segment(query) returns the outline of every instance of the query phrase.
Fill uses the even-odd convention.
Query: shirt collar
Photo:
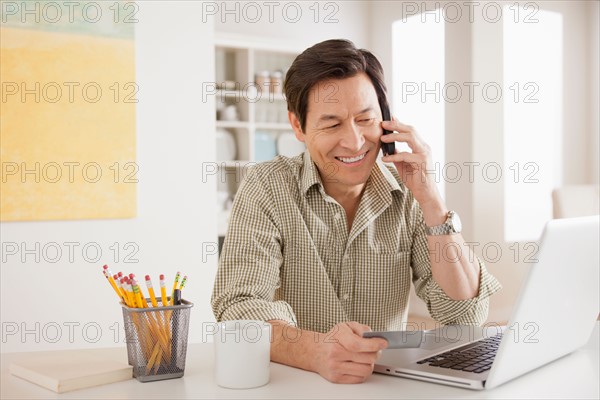
[[[404,194],[405,190],[404,185],[399,185],[399,178],[396,178],[387,166],[378,158],[372,170],[371,176],[377,186],[384,188],[390,192],[397,190]]]
[[[378,190],[389,192],[397,190],[404,194],[404,187],[400,185],[390,170],[385,165],[378,158],[372,170],[370,179],[377,191]],[[317,184],[324,190],[318,169],[310,156],[309,150],[306,150],[303,155],[303,166],[301,174],[301,186],[302,192],[305,196],[307,192],[312,186]]]
[[[322,186],[322,184],[319,173],[315,164],[311,159],[310,154],[308,150],[306,150],[303,155],[303,166],[301,174],[301,185],[302,193],[306,194],[309,189],[313,186],[317,184]]]

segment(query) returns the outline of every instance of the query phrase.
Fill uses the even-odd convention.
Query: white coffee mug
[[[245,389],[263,386],[269,382],[270,374],[270,356],[271,326],[268,322],[253,320],[234,320],[230,321],[224,321],[218,324],[218,332],[214,335],[215,357],[215,377],[217,385],[227,388],[238,389]]]

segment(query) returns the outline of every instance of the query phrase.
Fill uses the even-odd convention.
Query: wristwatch
[[[431,227],[426,226],[426,234],[431,236],[440,235],[447,235],[451,234],[460,233],[462,229],[462,225],[458,214],[454,211],[449,211],[447,215],[447,219],[443,224]]]

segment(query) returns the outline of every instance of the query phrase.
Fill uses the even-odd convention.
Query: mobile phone
[[[387,143],[381,142],[381,150],[384,155],[391,155],[395,154],[395,142]],[[391,116],[390,111],[386,101],[381,107],[382,115],[382,119],[385,121],[391,121]],[[388,130],[384,129],[383,128],[383,135],[387,135],[393,132]]]

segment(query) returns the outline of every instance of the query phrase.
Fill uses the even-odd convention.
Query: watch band
[[[426,226],[425,228],[426,234],[432,236],[443,235],[447,235],[460,232],[455,228],[452,222],[453,217],[458,217],[455,211],[449,211],[446,219],[444,223],[440,225],[437,225],[432,227]]]

